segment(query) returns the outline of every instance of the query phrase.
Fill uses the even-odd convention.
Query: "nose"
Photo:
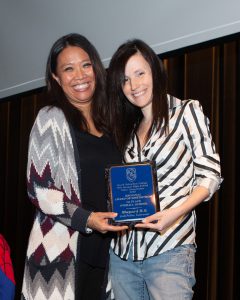
[[[138,85],[139,85],[137,79],[132,79],[130,80],[131,90],[133,90],[137,89]]]
[[[82,79],[86,77],[86,74],[84,69],[80,67],[78,68],[77,68],[75,76],[76,76],[76,78]]]

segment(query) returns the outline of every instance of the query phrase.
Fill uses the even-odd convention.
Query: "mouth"
[[[86,83],[77,84],[73,86],[74,90],[80,92],[82,92],[86,90],[90,87],[90,82],[84,82]]]
[[[141,96],[145,94],[146,92],[146,90],[141,91],[132,93],[132,96],[136,98]]]

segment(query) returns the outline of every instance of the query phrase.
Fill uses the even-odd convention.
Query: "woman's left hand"
[[[143,219],[142,223],[139,223],[134,226],[137,228],[147,228],[155,230],[161,232],[166,230],[170,227],[179,219],[180,215],[178,209],[179,208],[170,208],[172,209],[167,209],[156,213],[144,219]]]

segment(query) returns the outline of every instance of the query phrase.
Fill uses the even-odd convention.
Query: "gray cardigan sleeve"
[[[59,222],[66,226],[78,231],[85,232],[87,220],[91,212],[86,210],[81,207],[80,195],[78,177],[79,175],[76,168],[72,138],[68,124],[61,110],[57,108],[44,107],[38,114],[30,134],[28,154],[27,177],[27,188],[29,197],[33,204],[45,215],[51,218],[55,222]]]

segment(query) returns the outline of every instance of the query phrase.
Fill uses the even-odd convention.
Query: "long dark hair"
[[[147,136],[148,138],[154,126],[156,126],[158,130],[163,125],[163,132],[166,133],[168,126],[168,112],[167,89],[167,77],[161,60],[147,44],[141,40],[137,39],[133,39],[126,42],[119,47],[112,57],[107,74],[107,90],[109,105],[111,130],[113,131],[113,135],[120,150],[124,151],[125,147],[129,141],[133,128],[139,124],[143,116],[140,108],[137,107],[131,104],[125,96],[122,90],[125,76],[125,67],[130,57],[139,52],[145,59],[148,63],[151,69],[153,82],[153,87],[152,110],[153,118],[152,125],[149,130]]]
[[[71,33],[60,38],[53,44],[48,57],[46,69],[46,84],[52,101],[51,104],[62,109],[69,123],[83,131],[87,131],[89,130],[87,122],[82,113],[73,105],[68,101],[62,89],[53,77],[52,74],[56,74],[57,62],[59,54],[66,48],[70,46],[76,46],[84,50],[88,54],[94,70],[96,84],[92,102],[91,105],[91,113],[94,124],[97,130],[106,134],[109,132],[106,115],[107,104],[106,101],[106,73],[98,53],[94,46],[90,43],[88,39],[81,35],[76,33]]]

